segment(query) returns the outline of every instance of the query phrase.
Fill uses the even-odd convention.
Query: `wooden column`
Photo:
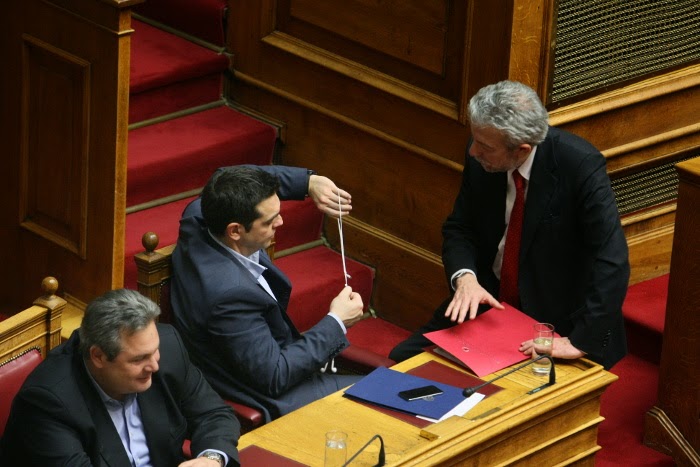
[[[694,159],[677,165],[680,180],[674,239],[670,269],[669,287],[659,381],[658,403],[646,415],[645,422],[644,443],[660,451],[670,454],[679,466],[700,465],[700,370],[700,237],[698,233],[700,229],[700,160]]]

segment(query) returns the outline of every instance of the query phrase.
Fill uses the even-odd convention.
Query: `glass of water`
[[[534,351],[532,355],[533,359],[543,355],[550,355],[551,357],[554,334],[554,325],[547,323],[538,323],[534,325],[534,333],[533,337],[534,343]],[[532,364],[533,370],[534,373],[540,375],[549,375],[551,368],[551,362],[547,359],[542,359]]]
[[[347,439],[348,435],[344,432],[337,430],[326,432],[325,439],[325,454],[324,467],[340,467],[345,464],[347,457]]]

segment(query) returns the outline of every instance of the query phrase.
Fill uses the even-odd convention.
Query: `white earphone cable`
[[[342,212],[340,192],[338,190],[338,209],[339,213],[337,221],[340,241],[342,262],[343,267],[344,279],[346,287],[348,284],[348,279],[351,279],[351,277],[347,272],[346,262],[344,248],[344,239],[342,221]]]

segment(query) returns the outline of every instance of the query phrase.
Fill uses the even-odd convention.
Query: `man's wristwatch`
[[[213,460],[217,460],[219,463],[221,467],[225,467],[225,458],[221,454],[214,451],[205,451],[198,457],[201,457]]]

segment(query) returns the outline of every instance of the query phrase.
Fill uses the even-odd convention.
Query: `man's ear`
[[[225,231],[225,236],[230,239],[234,241],[239,241],[244,230],[243,224],[232,222],[227,225]]]
[[[106,362],[108,361],[107,356],[100,347],[94,345],[90,347],[89,352],[90,360],[95,367],[99,368],[103,368]]]
[[[517,149],[518,153],[518,160],[524,161],[528,157],[532,150],[532,146],[529,144],[524,143],[519,145]]]

